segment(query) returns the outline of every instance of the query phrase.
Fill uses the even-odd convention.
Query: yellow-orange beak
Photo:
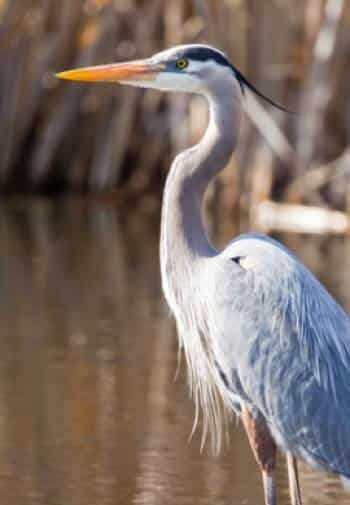
[[[79,68],[62,72],[56,74],[56,77],[62,79],[78,81],[103,82],[118,82],[151,81],[155,79],[157,75],[165,66],[161,64],[154,64],[144,61],[133,61],[123,63],[109,64],[90,67]]]

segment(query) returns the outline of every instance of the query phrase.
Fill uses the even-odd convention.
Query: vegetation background
[[[269,221],[292,221],[296,210],[296,229],[299,214],[309,221],[303,207],[281,206],[275,202],[312,205],[317,209],[337,208],[343,213],[317,214],[315,219],[327,217],[330,231],[343,231],[348,228],[350,160],[350,3],[342,0],[63,0],[0,0],[0,188],[1,192],[78,193],[111,193],[117,203],[131,202],[149,209],[159,206],[162,184],[174,154],[198,138],[206,125],[206,111],[200,99],[108,85],[94,85],[60,82],[53,76],[54,72],[75,66],[94,64],[147,56],[166,47],[185,42],[208,42],[226,51],[233,63],[263,92],[300,114],[284,114],[247,97],[247,119],[243,126],[238,153],[212,191],[217,210],[231,214],[238,209],[250,210],[252,219],[258,215],[262,226],[269,228]]]

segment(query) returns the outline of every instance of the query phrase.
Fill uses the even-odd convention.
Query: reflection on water
[[[219,458],[212,457],[208,451],[200,454],[200,437],[197,433],[189,444],[188,439],[194,415],[193,404],[188,400],[184,365],[176,382],[177,348],[174,327],[161,296],[158,267],[158,224],[137,216],[119,216],[115,210],[96,205],[36,203],[6,203],[0,207],[0,325],[0,495],[3,503],[14,505],[32,504],[39,505],[98,505],[253,504],[263,503],[259,476],[241,428],[232,426],[230,444]],[[311,239],[284,236],[284,241],[306,261],[343,304],[350,308],[349,270],[349,244],[343,239]],[[334,477],[317,474],[303,466],[302,481],[305,504],[346,503],[346,495]],[[281,459],[278,474],[280,503],[288,503],[286,473]]]

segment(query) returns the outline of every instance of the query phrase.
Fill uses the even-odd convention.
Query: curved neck
[[[168,176],[164,192],[162,215],[160,255],[163,287],[170,306],[175,309],[179,300],[183,297],[182,287],[189,284],[194,277],[196,268],[201,259],[215,255],[216,251],[211,245],[207,237],[202,216],[202,202],[205,191],[209,183],[216,174],[225,167],[235,147],[237,138],[241,106],[241,93],[238,83],[223,80],[212,86],[212,91],[206,95],[209,103],[210,118],[208,127],[202,139],[198,144],[182,153],[175,159]]]
[[[211,180],[225,167],[233,152],[236,144],[240,120],[241,104],[241,91],[230,84],[229,89],[222,90],[222,95],[220,91],[223,85],[215,94],[211,93],[206,96],[209,106],[209,123],[206,131],[200,142],[193,148],[188,151],[192,154],[182,168],[182,176],[186,171],[192,184],[194,192],[198,194],[202,198],[207,187]]]

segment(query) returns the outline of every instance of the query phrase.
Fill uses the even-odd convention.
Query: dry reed
[[[344,0],[284,0],[280,1],[242,0],[221,1],[209,0],[82,0],[42,1],[0,0],[0,189],[4,192],[96,192],[112,190],[118,200],[159,201],[161,185],[173,154],[198,138],[205,123],[202,104],[187,98],[103,85],[95,86],[57,81],[52,75],[56,71],[71,67],[145,56],[173,44],[195,41],[208,42],[225,50],[233,61],[264,92],[299,112],[299,116],[287,115],[248,101],[248,119],[244,124],[237,156],[214,188],[215,202],[221,202],[220,209],[252,208],[265,200],[285,201],[296,204],[309,204],[346,210],[349,205],[349,164],[344,162],[348,157],[350,138],[349,108],[350,4]]]

